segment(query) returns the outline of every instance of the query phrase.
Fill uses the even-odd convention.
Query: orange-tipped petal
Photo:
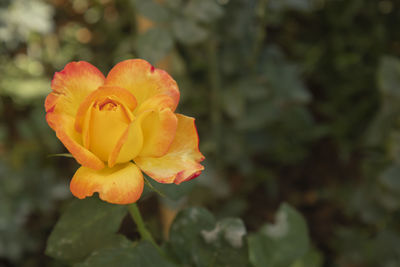
[[[139,168],[134,164],[129,162],[124,164],[119,164],[112,168],[107,167],[98,171],[84,167],[80,167],[75,174],[70,184],[70,189],[73,195],[81,199],[93,195],[93,193],[98,192],[101,199],[110,203],[117,204],[128,204],[136,202],[140,197],[142,193],[144,184],[143,176]]]
[[[150,98],[149,98],[145,101],[139,106],[137,108],[134,112],[135,114],[139,114],[147,110],[158,110],[168,108],[172,110],[174,110],[175,104],[174,100],[170,97],[166,95],[157,95]]]
[[[168,108],[162,110],[153,112],[143,120],[142,126],[143,136],[143,147],[139,154],[140,157],[160,157],[166,154],[168,150],[174,139],[177,127],[178,120],[175,114]]]
[[[184,181],[187,181],[198,176],[204,168],[200,163],[204,158],[198,148],[198,141],[199,143],[197,132],[193,118],[178,114],[177,113],[178,123],[175,137],[166,155],[157,158],[153,157],[138,157],[134,160],[141,170],[143,171],[152,178],[161,183],[174,183],[178,184]]]
[[[83,123],[86,117],[87,111],[93,104],[96,100],[99,101],[106,99],[110,99],[123,105],[129,109],[129,111],[133,111],[136,108],[137,104],[136,98],[127,90],[123,88],[112,86],[101,86],[98,90],[94,91],[85,98],[80,105],[77,112],[76,117],[75,126],[76,130],[80,132],[82,131]],[[126,115],[131,115],[130,112]]]
[[[56,113],[52,112],[47,112],[46,119],[48,123],[55,131],[57,136],[60,140],[65,146],[68,150],[80,164],[86,167],[98,170],[104,168],[104,164],[98,157],[88,150],[82,146],[81,142],[82,138],[80,134],[75,131],[74,126],[74,118],[70,116]]]
[[[109,73],[106,79],[106,85],[122,87],[130,91],[136,98],[138,102],[138,106],[150,98],[160,94],[169,96],[173,101],[174,105],[171,109],[174,111],[179,101],[179,97],[180,95],[178,87],[174,79],[166,72],[162,70],[154,68],[151,64],[144,60],[140,59],[132,59],[123,61],[114,66]]]
[[[143,137],[142,124],[144,119],[150,115],[153,111],[148,110],[148,111],[142,113],[132,122],[130,124],[126,130],[118,141],[109,157],[108,162],[109,167],[111,167],[118,163],[121,163],[133,160],[137,156],[141,150],[143,146]]]
[[[45,106],[46,112],[52,110],[56,113],[60,113],[67,114],[71,116],[75,116],[79,106],[86,97],[89,94],[100,86],[104,84],[105,78],[103,74],[94,66],[87,62],[81,61],[77,62],[72,62],[66,65],[62,71],[56,72],[51,84],[52,92],[47,97],[45,101]]]

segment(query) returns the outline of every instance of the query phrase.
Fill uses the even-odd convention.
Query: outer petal
[[[168,150],[174,139],[177,127],[178,120],[175,114],[168,108],[162,110],[153,112],[148,116],[144,120],[142,124],[143,138],[144,138],[143,145],[142,149],[139,154],[140,157],[160,157],[166,154]]]
[[[142,173],[136,165],[132,163],[126,163],[124,164],[119,164],[112,168],[107,167],[99,171],[97,171],[84,167],[79,168],[75,174],[70,184],[70,188],[73,195],[81,199],[82,199],[88,196],[92,196],[94,192],[98,192],[101,199],[108,202],[116,204],[127,204],[135,202],[139,199],[142,193],[144,184]]]
[[[58,137],[68,150],[81,165],[94,169],[101,169],[105,166],[103,162],[96,156],[88,150],[83,147],[81,142],[82,138],[79,133],[76,132],[74,128],[74,118],[70,116],[66,115],[59,114],[52,112],[47,112],[46,119],[48,123],[56,132],[57,137]]]
[[[79,106],[86,97],[89,94],[100,86],[104,84],[105,79],[103,74],[94,66],[87,62],[81,61],[77,62],[72,62],[66,65],[62,71],[56,72],[51,84],[52,92],[47,97],[45,101],[45,108],[48,112],[51,108],[55,113],[63,113],[71,116],[75,116]]]
[[[169,96],[160,94],[149,98],[145,101],[139,106],[137,108],[134,112],[135,114],[139,114],[147,110],[155,110],[169,108],[169,109],[174,110],[175,106],[175,104],[174,100],[170,97]]]
[[[139,105],[149,98],[161,94],[166,95],[172,98],[174,103],[172,110],[174,111],[179,101],[179,97],[180,95],[178,87],[174,79],[166,72],[162,70],[154,68],[151,64],[144,60],[140,59],[133,59],[120,62],[110,71],[106,79],[106,85],[117,86],[127,89],[136,97]]]
[[[83,147],[81,137],[74,129],[75,116],[79,106],[86,96],[103,84],[105,80],[104,76],[95,66],[83,61],[78,62],[72,62],[66,65],[62,71],[55,73],[51,86],[53,91],[48,95],[45,101],[46,119],[50,127],[55,130],[57,136],[80,164],[87,167],[95,169],[100,169],[104,167],[104,163],[92,153]]]
[[[198,176],[204,168],[200,163],[204,158],[198,148],[198,138],[197,131],[195,126],[194,119],[183,115],[177,114],[178,122],[175,138],[166,155],[158,158],[152,157],[139,157],[135,158],[135,162],[139,167],[143,171],[152,178],[161,183],[174,183],[178,184],[184,181],[192,179]]]

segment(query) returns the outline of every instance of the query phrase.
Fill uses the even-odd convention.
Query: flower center
[[[108,160],[109,156],[127,128],[133,117],[123,104],[109,97],[99,99],[93,103],[85,118],[86,123],[83,129],[84,146],[104,161]]]
[[[97,103],[97,105],[100,111],[105,110],[105,111],[109,111],[114,110],[114,111],[118,108],[119,104],[114,102],[112,99],[107,98],[102,101],[103,102]]]

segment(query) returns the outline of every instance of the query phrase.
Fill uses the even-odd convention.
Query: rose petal
[[[76,130],[80,132],[82,131],[83,123],[87,114],[87,110],[92,106],[94,101],[107,98],[111,99],[123,105],[132,112],[136,108],[137,104],[135,97],[127,90],[119,87],[103,86],[98,89],[98,90],[94,91],[85,98],[80,105],[77,112],[76,117],[75,126]],[[130,112],[128,115],[131,116]]]
[[[125,111],[126,107],[124,105],[114,104],[115,106],[110,110],[105,106],[103,109],[97,105],[93,106],[90,110],[91,114],[88,114],[89,119],[84,122],[86,122],[84,127],[85,131],[82,133],[87,141],[84,145],[88,145],[89,150],[99,157],[102,161],[107,161],[114,148],[117,144],[119,140],[126,130],[131,122],[129,116],[125,115],[130,111]]]
[[[139,154],[140,157],[160,157],[166,154],[168,150],[174,139],[177,128],[178,120],[175,114],[168,108],[162,110],[153,112],[143,120],[142,126],[143,136],[143,145],[142,149]]]
[[[143,171],[152,178],[161,183],[174,183],[178,184],[184,181],[192,179],[198,176],[204,168],[200,163],[204,158],[198,148],[198,137],[197,132],[193,118],[178,114],[177,113],[178,123],[175,137],[166,155],[158,158],[152,157],[138,157],[134,159],[135,162],[139,167]]]
[[[52,112],[47,112],[46,119],[48,123],[55,131],[57,136],[60,140],[79,163],[83,166],[98,170],[104,168],[104,163],[96,156],[91,152],[82,146],[81,142],[82,138],[80,134],[75,131],[74,126],[74,118],[70,116],[56,113]]]
[[[166,72],[162,70],[154,68],[151,64],[144,60],[140,59],[132,59],[123,61],[114,66],[109,73],[106,79],[106,85],[116,86],[124,88],[130,91],[136,98],[139,106],[149,98],[160,94],[170,96],[174,104],[171,109],[174,111],[179,101],[179,97],[180,95],[178,87],[174,79]]]
[[[112,168],[107,167],[99,171],[97,171],[84,167],[80,167],[75,174],[70,184],[70,189],[73,195],[81,199],[93,195],[94,192],[98,192],[101,199],[108,202],[116,204],[127,204],[135,202],[139,199],[142,193],[144,184],[142,173],[136,165],[132,163],[126,163],[124,164],[119,164]]]
[[[143,120],[153,112],[149,110],[141,114],[132,122],[130,124],[117,143],[109,157],[108,162],[109,167],[113,166],[117,163],[121,163],[133,160],[137,156],[141,150],[143,145],[143,139],[142,124]]]
[[[168,108],[172,110],[174,109],[175,105],[175,104],[174,100],[170,97],[166,95],[157,95],[150,98],[149,98],[145,101],[139,106],[137,108],[134,112],[135,114],[139,114],[147,110],[158,110]]]
[[[100,86],[104,84],[105,78],[103,74],[95,67],[89,63],[84,61],[80,61],[78,62],[72,62],[66,65],[62,71],[55,73],[51,84],[52,92],[47,97],[45,101],[45,106],[46,112],[52,110],[56,113],[60,113],[67,114],[71,116],[75,116],[79,106],[86,97],[89,94]]]

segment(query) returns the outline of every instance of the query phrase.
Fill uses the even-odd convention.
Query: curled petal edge
[[[134,160],[141,170],[153,179],[161,183],[173,183],[178,184],[195,178],[200,175],[204,167],[199,163],[205,159],[205,158],[199,150],[198,148],[199,140],[194,120],[194,118],[188,117],[180,114],[176,114],[178,119],[178,124],[175,137],[167,153],[161,157],[138,157]]]
[[[92,196],[96,192],[98,192],[101,199],[107,202],[115,204],[128,204],[136,202],[140,197],[143,191],[144,183],[143,176],[139,168],[134,164],[129,162],[124,164],[119,164],[111,168],[107,167],[98,171],[85,167],[81,167],[77,170],[70,183],[70,189],[73,195],[80,199]]]

